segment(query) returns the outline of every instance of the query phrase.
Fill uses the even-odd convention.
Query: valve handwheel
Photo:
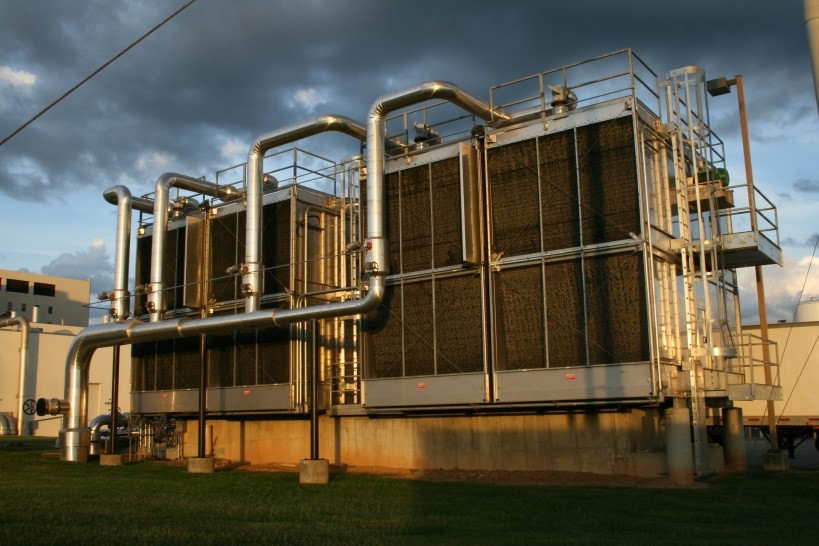
[[[27,415],[34,415],[36,412],[36,400],[32,399],[26,399],[23,405],[23,412]]]

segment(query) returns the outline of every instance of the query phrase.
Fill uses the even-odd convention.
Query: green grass
[[[299,486],[297,474],[230,470],[208,475],[190,475],[184,467],[155,462],[134,463],[119,467],[67,463],[42,455],[53,443],[18,444],[10,437],[0,438],[0,535],[5,543],[173,543],[396,544],[531,544],[644,543],[679,544],[704,543],[737,544],[805,542],[812,535],[819,501],[819,471],[765,472],[761,470],[711,481],[704,489],[665,489],[523,486],[425,482],[356,474],[339,474],[326,486]]]

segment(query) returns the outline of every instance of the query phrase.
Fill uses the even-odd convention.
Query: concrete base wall
[[[665,476],[667,471],[663,414],[661,410],[647,409],[621,413],[584,413],[533,415],[501,415],[422,417],[320,417],[320,456],[334,464],[411,469],[521,470],[551,470],[654,477]],[[305,420],[209,420],[208,425],[213,427],[213,452],[215,457],[255,464],[279,463],[294,464],[309,456],[309,422]],[[184,440],[188,446],[196,446],[197,423],[187,422]]]

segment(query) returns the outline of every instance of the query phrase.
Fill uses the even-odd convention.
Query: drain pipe
[[[176,173],[169,172],[162,175],[156,182],[153,211],[154,217],[153,242],[152,240],[150,282],[147,287],[148,295],[147,305],[150,313],[150,322],[157,322],[161,320],[165,310],[165,286],[163,282],[164,262],[168,219],[169,197],[169,188],[175,187],[223,199],[237,192],[230,186],[219,186],[213,183]]]
[[[132,209],[135,208],[144,212],[154,212],[154,201],[142,198],[134,198],[128,188],[122,185],[116,185],[106,190],[103,194],[106,201],[118,207],[116,237],[114,287],[111,297],[111,307],[109,314],[116,320],[126,320],[130,315],[129,303],[130,293],[127,288],[129,263]]]
[[[18,401],[17,435],[24,436],[24,413],[26,374],[28,355],[30,328],[30,322],[24,317],[18,316],[8,318],[0,319],[0,328],[15,325],[19,325],[21,334],[20,350]]]

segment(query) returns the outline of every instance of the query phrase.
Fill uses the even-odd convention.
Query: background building
[[[14,311],[19,316],[23,316],[34,322],[84,327],[88,325],[89,318],[90,280],[79,280],[25,272],[0,269],[0,313]]]
[[[65,386],[65,362],[68,349],[76,334],[88,325],[90,281],[65,278],[8,270],[0,270],[0,310],[9,315],[13,312],[29,321],[28,344],[25,361],[21,363],[21,346],[23,342],[19,324],[0,328],[0,415],[4,416],[3,423],[16,429],[20,405],[20,374],[24,373],[22,399],[35,399],[37,393],[46,392],[61,396]],[[110,412],[112,348],[102,348],[95,353],[89,379],[88,411],[92,417]],[[23,415],[23,435],[56,436],[62,425],[62,417],[39,417]],[[122,350],[121,357],[120,391],[128,392],[130,385],[130,351]],[[119,408],[127,412],[131,406],[128,396],[120,396]]]

